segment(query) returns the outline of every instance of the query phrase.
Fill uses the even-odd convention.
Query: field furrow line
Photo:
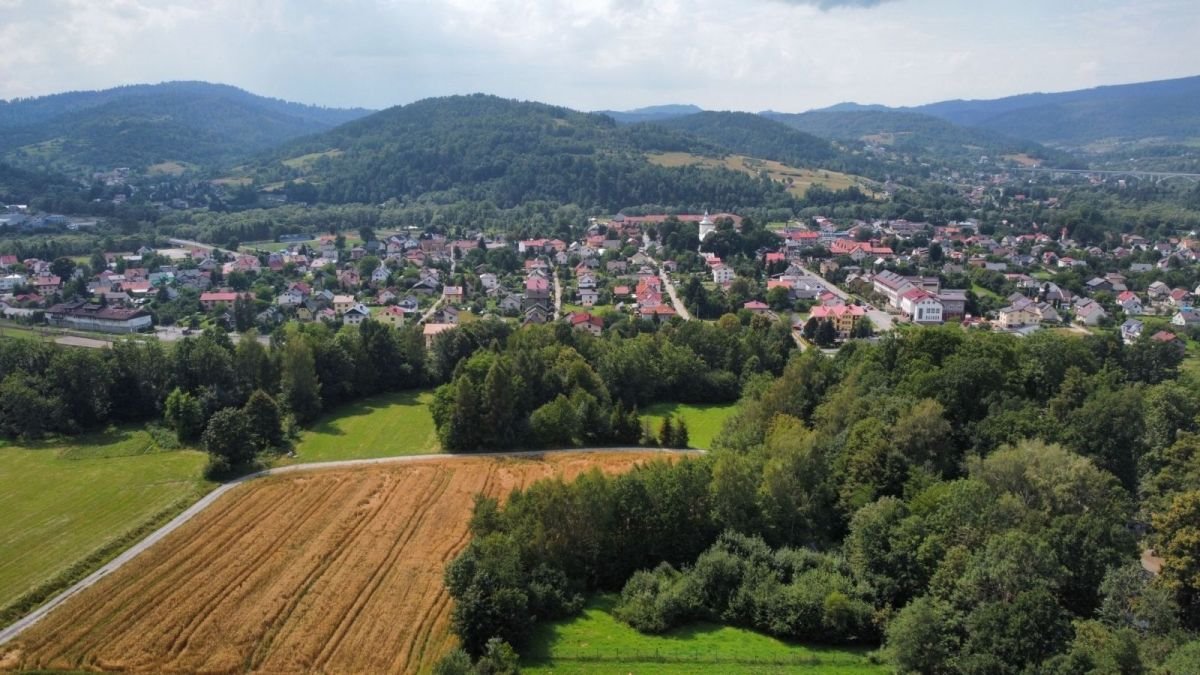
[[[339,482],[332,482],[317,498],[303,501],[306,505],[296,517],[284,519],[291,526],[280,528],[277,534],[266,543],[256,540],[252,549],[254,556],[242,565],[232,578],[222,586],[215,585],[209,586],[212,590],[202,601],[195,615],[184,625],[178,628],[168,649],[169,658],[168,665],[173,665],[187,648],[196,632],[212,615],[221,604],[230,600],[230,590],[238,587],[261,569],[261,564],[276,553],[281,544],[294,536],[296,532],[318,511],[323,507],[330,496],[339,491],[342,486]],[[229,550],[233,553],[232,545]]]
[[[329,561],[324,570],[340,569],[348,557],[361,553],[353,545],[360,535],[379,515],[392,507],[394,502],[408,496],[396,486],[392,487],[373,509],[358,520],[337,543],[335,554],[328,556]],[[306,670],[320,670],[319,666],[321,655],[329,645],[329,638],[337,634],[342,627],[343,621],[330,622],[327,615],[322,615],[320,625],[328,624],[333,626],[332,633],[323,641],[314,637],[305,641],[311,644],[321,644],[322,648],[312,662],[303,664]],[[297,621],[290,622],[276,639],[287,636],[291,630],[298,630],[303,627],[304,617]],[[421,486],[423,490],[431,490],[434,485],[426,480]],[[264,662],[271,656],[270,651],[264,653]],[[323,574],[313,581],[315,585],[324,576]],[[262,667],[264,663],[260,662],[258,667]],[[420,497],[424,497],[426,493],[421,493]]]
[[[430,483],[430,488],[418,502],[420,511],[411,518],[401,537],[397,537],[389,547],[382,564],[377,567],[369,579],[367,584],[360,588],[346,612],[340,617],[337,623],[338,628],[331,639],[327,642],[314,665],[317,670],[324,670],[327,663],[337,652],[342,642],[353,627],[355,621],[378,588],[380,582],[388,573],[395,560],[402,551],[414,532],[418,529],[428,515],[430,508],[447,489],[455,472],[451,470],[442,469],[436,473],[438,480]]]
[[[74,654],[73,663],[77,667],[83,664],[83,659],[97,644],[105,641],[101,627],[124,624],[116,619],[122,615],[142,615],[150,607],[163,601],[161,589],[178,588],[180,579],[193,575],[195,570],[181,562],[170,566],[169,562],[202,559],[212,550],[221,548],[221,542],[202,537],[182,539],[182,533],[175,532],[164,545],[153,550],[162,558],[148,577],[142,577],[136,585],[115,588],[112,594],[96,593],[85,594],[72,599],[67,606],[75,610],[58,612],[44,619],[48,626],[58,626],[61,632],[49,630],[43,631],[44,641],[28,643],[25,648],[29,654],[38,654],[55,637],[58,645],[55,651],[62,656]],[[240,532],[246,535],[254,526],[258,516],[266,513],[271,507],[260,500],[249,499],[247,493],[239,492],[234,499],[217,501],[221,508],[204,513],[211,520],[224,520],[244,509],[252,512],[255,518],[246,520]],[[100,615],[91,628],[68,619],[69,615],[94,617]],[[166,544],[181,539],[184,543],[180,548],[172,550]],[[111,576],[101,581],[101,585],[112,585]]]
[[[294,624],[291,620],[293,614],[310,590],[341,557],[347,550],[360,528],[351,528],[344,531],[333,544],[338,554],[322,556],[317,561],[317,565],[309,571],[276,617],[271,622],[272,628],[262,636],[249,657],[247,663],[247,670],[253,671],[258,669],[269,655],[276,639],[285,633],[285,628]],[[364,526],[369,519],[363,519]],[[389,492],[395,492],[394,488]]]

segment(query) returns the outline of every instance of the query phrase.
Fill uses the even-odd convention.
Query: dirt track
[[[659,455],[651,452],[592,452],[504,458],[448,457],[315,472],[294,468],[229,492],[148,550],[71,598],[0,651],[0,667],[120,670],[151,672],[413,672],[428,668],[453,642],[448,630],[450,601],[442,586],[443,565],[465,545],[472,496],[479,492],[496,495],[551,475],[573,477],[595,466],[614,473]]]

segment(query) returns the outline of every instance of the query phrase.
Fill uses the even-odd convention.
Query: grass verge
[[[792,643],[748,630],[703,622],[694,623],[656,636],[641,634],[612,616],[611,611],[617,599],[615,595],[601,595],[592,599],[579,617],[562,621],[539,624],[522,658],[522,672],[539,674],[562,673],[614,673],[651,674],[752,672],[757,673],[779,673],[808,672],[835,675],[881,675],[890,671],[875,661],[866,648],[829,647]]]

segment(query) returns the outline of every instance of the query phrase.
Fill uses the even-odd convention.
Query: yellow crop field
[[[403,463],[281,474],[238,486],[153,547],[71,599],[0,650],[0,670],[98,670],[136,672],[340,672],[383,673],[426,671],[455,643],[449,629],[451,600],[443,585],[443,566],[466,545],[473,494],[501,495],[542,478],[557,476],[569,479],[594,468],[615,473],[662,455],[654,452],[555,453],[521,458],[448,457]]]
[[[843,190],[855,184],[867,194],[875,193],[870,180],[862,177],[823,169],[808,169],[792,167],[777,161],[760,159],[739,155],[730,155],[723,158],[708,157],[682,152],[669,152],[665,153],[649,153],[646,158],[652,163],[660,166],[673,167],[697,165],[712,168],[724,168],[756,175],[765,170],[773,180],[789,183],[789,191],[801,198],[812,185],[820,184],[831,190]]]

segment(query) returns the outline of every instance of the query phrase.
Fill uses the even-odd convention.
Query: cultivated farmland
[[[504,495],[514,488],[555,474],[570,479],[594,467],[610,472],[625,471],[655,454],[607,452],[502,459],[450,457],[360,468],[299,472],[260,479],[238,488],[132,562],[75,597],[0,650],[0,669],[91,669],[154,672],[414,672],[427,669],[454,643],[449,631],[450,600],[441,583],[444,565],[468,542],[467,523],[474,493]]]

